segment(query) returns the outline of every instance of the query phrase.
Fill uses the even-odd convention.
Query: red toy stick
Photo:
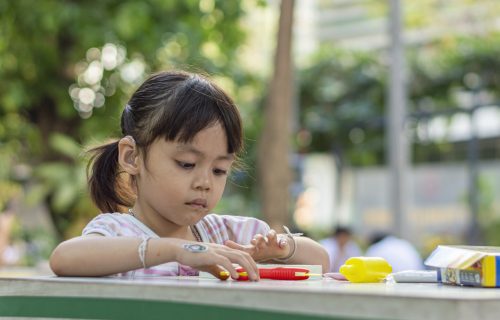
[[[260,278],[264,279],[283,280],[304,280],[308,279],[310,275],[309,270],[304,268],[282,267],[278,267],[274,268],[259,268],[259,272]],[[238,281],[244,281],[248,280],[248,273],[242,268],[237,268],[236,270],[239,274]]]

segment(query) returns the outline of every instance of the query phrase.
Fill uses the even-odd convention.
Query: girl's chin
[[[190,222],[189,225],[193,225],[192,224],[197,222],[207,215],[210,212],[205,208],[188,208],[188,210],[185,210],[183,214],[183,220],[187,222]]]
[[[187,205],[186,206],[188,210],[189,211],[195,213],[193,214],[204,215],[208,214],[209,211],[207,207],[199,205],[189,204]]]

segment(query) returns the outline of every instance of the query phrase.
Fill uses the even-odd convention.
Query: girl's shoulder
[[[114,212],[116,213],[104,213],[100,214],[91,220],[83,230],[82,235],[94,234],[96,233],[105,236],[142,236],[146,235],[153,236],[148,228],[141,224],[134,218],[128,214]]]
[[[229,215],[209,214],[202,219],[196,225],[200,232],[204,241],[213,242],[222,244],[229,239],[241,244],[248,244],[256,233],[266,234],[270,229],[267,223],[256,218],[240,216]]]

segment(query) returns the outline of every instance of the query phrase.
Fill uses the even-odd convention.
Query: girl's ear
[[[123,170],[131,175],[137,175],[139,172],[138,159],[139,161],[139,153],[136,146],[135,140],[130,136],[126,136],[119,140],[118,144],[119,154],[118,161],[120,165]]]

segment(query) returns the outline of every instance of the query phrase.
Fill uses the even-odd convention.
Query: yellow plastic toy
[[[369,283],[380,282],[384,280],[388,274],[392,273],[392,268],[390,264],[384,259],[379,257],[352,257],[347,260],[344,265],[341,266],[339,272],[347,278],[350,282],[359,283]]]

